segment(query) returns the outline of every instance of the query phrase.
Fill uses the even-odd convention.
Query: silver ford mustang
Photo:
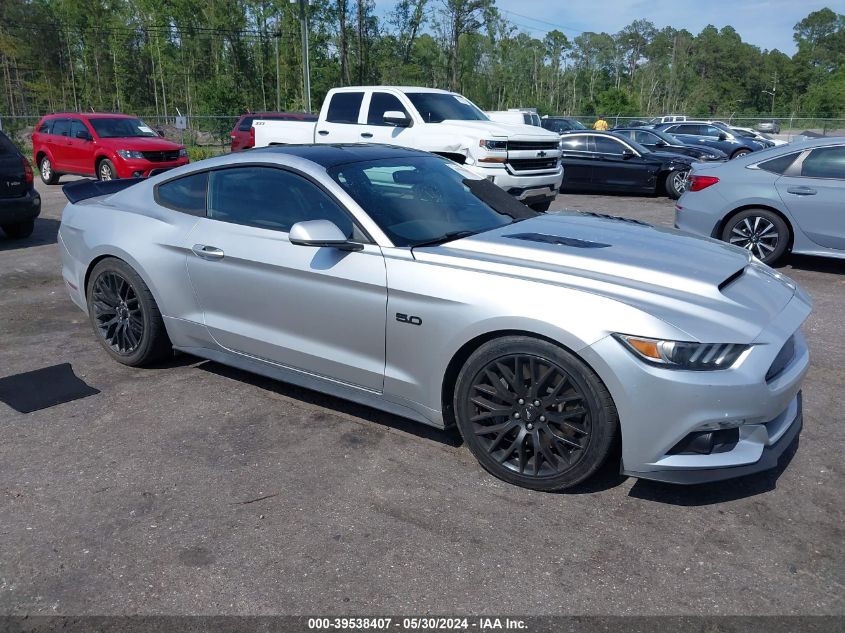
[[[666,482],[693,483],[723,479],[771,468],[802,427],[801,384],[810,357],[800,327],[810,312],[810,300],[795,284],[736,247],[629,220],[586,213],[536,214],[485,180],[444,159],[416,151],[376,145],[271,147],[194,163],[142,181],[80,182],[64,186],[68,199],[59,234],[64,277],[72,300],[90,316],[96,338],[117,362],[139,366],[178,350],[375,407],[440,428],[454,423],[483,467],[508,482],[540,490],[564,489],[590,477],[621,441],[621,472]]]

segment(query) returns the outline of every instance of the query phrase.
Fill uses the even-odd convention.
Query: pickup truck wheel
[[[485,343],[470,356],[458,375],[453,403],[457,425],[468,447],[485,469],[493,475],[510,483],[537,490],[552,491],[571,487],[590,477],[608,457],[618,432],[618,415],[610,394],[595,373],[580,359],[558,346],[546,341],[524,336],[506,336]]]
[[[102,159],[98,165],[97,172],[98,179],[102,181],[107,181],[118,178],[115,168],[112,162],[107,159]]]
[[[53,185],[57,183],[59,177],[53,169],[51,161],[48,157],[43,156],[39,164],[39,169],[42,181],[46,184]]]
[[[551,199],[546,201],[537,203],[533,203],[528,206],[532,209],[539,212],[545,212],[549,210],[551,203]]]
[[[26,221],[12,224],[6,224],[2,225],[2,228],[7,237],[13,239],[20,239],[28,237],[33,233],[35,221],[33,220]]]
[[[676,170],[667,174],[665,181],[665,188],[667,195],[670,199],[677,200],[683,194],[686,189],[687,183],[688,170]]]

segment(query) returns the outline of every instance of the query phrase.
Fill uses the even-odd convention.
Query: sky
[[[720,28],[730,25],[738,32],[744,41],[766,49],[777,49],[789,55],[793,55],[796,49],[793,37],[793,26],[811,12],[826,7],[845,15],[845,0],[609,0],[496,0],[496,4],[502,14],[522,30],[538,37],[556,28],[571,38],[584,31],[616,33],[635,19],[644,18],[650,20],[659,28],[671,26],[698,34],[708,23]],[[392,9],[395,0],[376,0],[377,13],[382,15]],[[439,5],[441,0],[431,0],[433,6]]]

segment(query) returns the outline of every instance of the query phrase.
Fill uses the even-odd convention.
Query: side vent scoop
[[[609,244],[578,239],[537,233],[518,233],[505,235],[502,237],[513,239],[564,246],[579,248],[604,248],[612,246]]]

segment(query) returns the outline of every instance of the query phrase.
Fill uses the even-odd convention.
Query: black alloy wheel
[[[94,321],[99,332],[104,340],[115,353],[123,355],[130,355],[138,349],[144,336],[144,316],[139,298],[136,291],[128,281],[118,273],[113,271],[106,271],[97,277],[93,285],[92,294],[94,313]]]

